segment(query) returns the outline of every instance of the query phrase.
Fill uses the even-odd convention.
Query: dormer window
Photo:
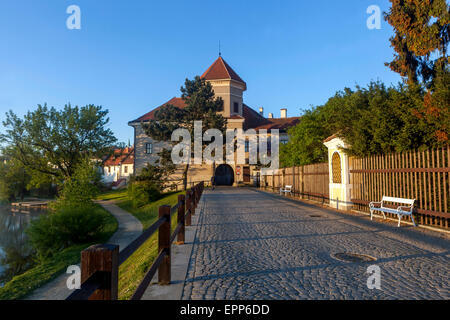
[[[239,113],[239,104],[238,102],[234,102],[233,108],[233,112],[235,113]]]

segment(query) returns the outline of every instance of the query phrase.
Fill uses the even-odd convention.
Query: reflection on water
[[[46,211],[32,210],[28,213],[20,212],[13,212],[11,206],[4,206],[0,205],[0,286],[4,283],[10,280],[13,276],[21,273],[28,269],[32,264],[32,259],[33,251],[28,241],[24,231],[29,224],[31,220],[37,218]]]

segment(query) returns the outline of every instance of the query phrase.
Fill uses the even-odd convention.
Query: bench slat
[[[415,201],[415,199],[398,198],[394,197],[383,196],[382,201],[383,202],[389,202],[402,203],[406,204],[413,205]]]

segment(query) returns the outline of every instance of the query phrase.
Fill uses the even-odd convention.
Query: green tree
[[[80,161],[87,155],[95,157],[103,154],[116,140],[111,130],[106,127],[109,121],[107,117],[108,111],[99,106],[89,105],[82,107],[73,107],[69,104],[62,110],[39,105],[35,111],[28,112],[22,120],[10,110],[6,115],[6,119],[3,123],[7,133],[0,135],[0,141],[8,145],[3,151],[5,155],[20,162],[28,170],[37,172],[63,180],[71,177]]]
[[[170,142],[172,132],[179,128],[185,128],[190,132],[193,146],[194,130],[194,121],[202,121],[203,127],[202,132],[211,128],[217,129],[223,132],[226,128],[226,119],[217,112],[223,111],[223,100],[219,97],[215,97],[211,84],[198,76],[192,80],[186,79],[184,87],[181,87],[182,97],[187,107],[183,108],[178,108],[172,105],[166,105],[155,112],[155,120],[150,120],[148,124],[143,124],[143,127],[148,136],[155,140]],[[187,175],[189,168],[189,163],[185,165],[183,172],[183,180],[184,188],[187,189]]]
[[[280,145],[280,163],[282,167],[288,167],[292,166],[323,162],[327,160],[327,153],[326,148],[323,144],[322,141],[333,133],[331,128],[323,124],[326,120],[326,114],[322,112],[320,107],[318,108],[313,108],[304,112],[298,125],[289,129],[288,132],[290,138],[288,143],[284,145]]]
[[[12,160],[0,161],[0,200],[5,200],[10,202],[16,200],[16,197],[23,199],[27,191],[27,187],[31,181],[31,177],[22,164],[18,161],[14,159],[10,159]]]
[[[71,177],[67,178],[64,182],[57,201],[53,204],[53,208],[57,211],[65,208],[86,207],[93,206],[92,199],[97,196],[101,179],[101,175],[100,171],[92,161],[92,160],[87,157],[81,159],[75,168],[74,172]]]
[[[434,133],[434,128],[422,117],[417,117],[417,108],[423,104],[424,90],[419,86],[408,86],[400,84],[396,87],[386,88],[381,82],[372,82],[365,89],[357,86],[354,90],[347,88],[333,96],[323,106],[319,106],[305,112],[299,124],[289,130],[290,139],[289,143],[280,149],[280,159],[283,166],[302,165],[326,161],[327,157],[327,150],[323,145],[323,140],[332,134],[336,134],[352,146],[346,151],[350,154],[358,156],[365,156],[374,154],[405,151],[411,149],[438,146],[439,142]]]

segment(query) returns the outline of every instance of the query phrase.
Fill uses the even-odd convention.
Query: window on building
[[[128,173],[128,166],[124,166],[124,173]]]
[[[338,184],[342,183],[341,176],[341,160],[340,156],[338,152],[335,152],[332,157],[332,177],[333,183],[338,183]]]
[[[239,113],[239,104],[238,102],[234,102],[233,111],[235,113]]]
[[[153,150],[153,146],[152,143],[146,143],[145,153],[148,154],[152,154]]]
[[[245,142],[245,152],[249,152],[249,142],[247,139]]]

